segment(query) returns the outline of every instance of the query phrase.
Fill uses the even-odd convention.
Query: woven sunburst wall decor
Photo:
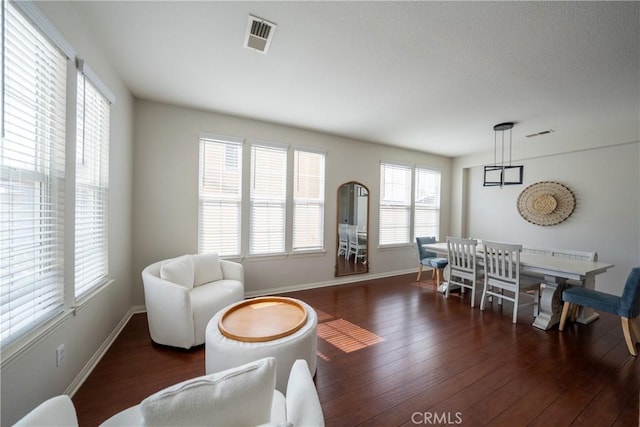
[[[568,218],[573,212],[575,208],[575,198],[573,192],[567,187],[557,182],[545,181],[530,185],[521,192],[518,198],[517,205],[520,215],[527,221],[537,225],[546,226],[554,225],[562,222]]]

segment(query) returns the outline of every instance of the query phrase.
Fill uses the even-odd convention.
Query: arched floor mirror
[[[349,182],[343,184],[338,188],[337,197],[337,226],[336,230],[337,236],[336,259],[335,276],[341,276],[366,273],[369,271],[368,250],[369,189],[359,182]]]

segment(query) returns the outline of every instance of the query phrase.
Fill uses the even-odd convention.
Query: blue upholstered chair
[[[424,267],[432,268],[432,279],[435,274],[437,282],[438,286],[441,281],[441,272],[448,264],[448,259],[437,257],[436,253],[428,251],[421,245],[425,244],[436,243],[435,237],[416,237],[419,259],[419,268],[416,281],[420,281],[421,274]]]
[[[559,330],[563,331],[570,307],[572,304],[589,307],[598,310],[618,315],[621,319],[623,332],[628,349],[631,355],[637,356],[636,343],[640,341],[640,334],[635,322],[640,312],[640,267],[635,267],[631,271],[626,281],[621,297],[582,287],[571,287],[563,291],[562,296],[564,304],[559,327]]]

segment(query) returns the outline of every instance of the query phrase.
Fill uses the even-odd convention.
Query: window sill
[[[302,250],[284,253],[271,254],[257,255],[248,255],[242,259],[250,262],[257,261],[282,260],[292,257],[298,258],[301,257],[314,257],[323,256],[326,254],[326,250],[322,249],[316,249],[312,250]]]
[[[9,365],[41,342],[48,336],[64,324],[69,317],[74,316],[97,298],[114,280],[110,279],[81,298],[78,303],[71,307],[64,308],[61,312],[55,315],[38,327],[33,330],[26,333],[15,341],[2,348],[0,365],[0,369],[4,370]]]
[[[74,315],[74,308],[66,308],[60,313],[56,315],[35,329],[26,333],[21,337],[2,348],[2,352],[0,364],[2,371],[14,361],[19,358],[25,353],[31,349],[45,338],[59,328],[70,316]]]
[[[90,304],[95,298],[109,287],[115,280],[108,278],[105,282],[90,291],[86,294],[80,297],[72,308],[74,315],[79,311],[83,310],[86,306]]]
[[[377,249],[381,251],[392,250],[397,250],[402,249],[411,248],[415,247],[415,244],[411,243],[402,243],[400,244],[394,244],[379,246],[377,246]]]
[[[322,249],[314,249],[312,250],[301,250],[295,251],[290,253],[291,256],[296,257],[312,257],[323,256],[326,254],[326,250]]]

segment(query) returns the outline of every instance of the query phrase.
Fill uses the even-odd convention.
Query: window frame
[[[63,206],[55,210],[55,214],[63,224],[63,229],[59,252],[62,259],[62,273],[59,280],[62,291],[62,303],[54,313],[20,332],[10,339],[4,339],[0,342],[2,366],[18,357],[35,342],[40,340],[72,314],[86,306],[90,301],[113,281],[108,276],[89,291],[77,296],[75,292],[75,233],[76,170],[75,159],[76,153],[77,95],[78,70],[112,105],[115,101],[115,96],[82,59],[78,58],[73,48],[32,1],[28,0],[3,2],[2,11],[3,29],[8,15],[7,9],[11,7],[27,22],[29,34],[36,34],[43,38],[64,57],[64,71],[60,68],[60,73],[64,75],[65,87],[65,107],[61,119],[64,134],[60,158],[65,170],[56,175],[55,179],[64,194]],[[0,118],[3,138],[7,121],[6,108],[5,84],[1,86],[2,114]],[[6,63],[6,55],[7,31],[2,31],[2,53],[1,72],[5,83]],[[105,254],[108,257],[108,231],[105,230],[107,246]],[[108,229],[108,207],[106,213],[106,224]],[[106,126],[111,127],[111,117]],[[109,169],[108,159],[106,165],[106,173]],[[108,258],[106,264],[108,269]]]
[[[0,203],[2,231],[2,261],[0,265],[2,304],[0,327],[0,345],[3,350],[65,310],[65,279],[68,273],[65,269],[65,218],[68,199],[65,194],[67,173],[66,156],[67,140],[68,57],[45,32],[38,28],[14,2],[3,2],[2,7],[2,104],[0,156],[0,184],[4,189]],[[16,64],[20,64],[33,70],[33,75],[25,77]]]
[[[75,184],[74,249],[74,294],[77,301],[109,281],[109,159],[110,137],[110,107],[115,97],[104,94],[95,82],[95,78],[89,76],[83,61],[79,59],[77,75],[76,110]],[[100,118],[87,125],[87,114],[96,114]],[[93,215],[83,216],[86,209],[92,210]],[[84,163],[89,163],[87,170],[83,168]],[[99,260],[98,264],[91,260]]]
[[[416,165],[414,168],[414,185],[413,218],[413,238],[427,236],[434,236],[438,242],[439,241],[440,235],[440,223],[441,201],[442,196],[441,192],[442,180],[442,173],[439,169]],[[421,190],[418,185],[419,173],[421,171],[433,175],[437,175],[437,181],[433,204],[418,202],[418,194]],[[420,231],[417,219],[419,215],[418,212],[420,210],[427,212],[431,212],[431,215],[437,217],[437,221],[435,221],[435,225],[428,226],[424,228],[432,228],[428,231]]]
[[[411,243],[412,225],[412,167],[406,164],[382,161],[380,164],[380,194],[378,230],[379,228],[379,246],[383,247],[402,246]],[[387,195],[388,192],[393,193],[393,187],[398,187],[401,183],[387,180],[387,168],[389,168],[389,173],[398,172],[404,173],[404,195]],[[396,217],[398,213],[404,217],[404,223],[399,228],[397,220],[390,217]],[[388,218],[389,224],[385,223],[385,218]],[[404,236],[400,235],[404,232]],[[389,233],[389,237],[385,236]]]
[[[222,257],[240,257],[242,253],[243,214],[244,210],[243,199],[244,189],[243,168],[244,138],[201,132],[199,138],[199,148],[198,199],[198,253],[205,253],[217,252]],[[205,220],[203,208],[206,203],[219,203],[222,210],[224,204],[237,210],[236,221],[228,222],[219,226],[229,230],[236,226],[238,231],[235,241],[235,247],[233,251],[227,252],[222,245],[212,249],[206,241],[209,237],[204,225]],[[228,172],[238,174],[238,194],[223,196],[222,193],[216,197],[207,197],[203,195],[205,177],[202,173],[206,173],[204,161],[205,157],[206,144],[218,144],[224,151],[220,159],[221,167],[219,171],[220,175],[220,182],[222,182],[222,175]],[[232,168],[228,167],[228,151],[232,146],[238,151],[237,164]]]
[[[386,161],[380,161],[380,193],[379,216],[379,248],[386,248],[400,246],[408,246],[413,244],[420,231],[417,220],[420,215],[420,210],[426,211],[428,204],[417,202],[417,194],[420,190],[418,180],[420,171],[432,172],[438,175],[438,184],[437,199],[433,207],[429,208],[437,218],[437,223],[434,227],[433,233],[428,233],[439,239],[440,231],[441,192],[442,174],[441,169],[419,165],[412,165],[400,162]],[[386,167],[395,168],[399,170],[403,170],[409,174],[404,186],[404,193],[409,196],[409,204],[405,200],[401,203],[384,203],[385,197],[385,178],[383,175]],[[385,207],[390,207],[398,210],[402,210],[405,215],[408,215],[404,229],[408,228],[406,231],[407,240],[388,242],[383,241],[384,237],[383,229],[388,228],[386,224],[383,224],[385,216]]]
[[[292,238],[291,249],[292,253],[297,253],[322,252],[325,250],[325,235],[324,231],[326,188],[326,151],[311,148],[301,147],[295,147],[293,150],[293,189],[291,198],[293,207],[292,218],[292,230],[291,234]],[[321,156],[320,163],[318,188],[316,189],[319,197],[315,198],[310,197],[304,198],[300,198],[296,197],[296,189],[301,178],[298,167],[298,153],[303,153]],[[302,205],[311,206],[316,205],[319,222],[317,230],[319,236],[317,244],[307,246],[297,245],[297,238],[302,238],[302,236],[297,236],[297,207]]]
[[[288,203],[290,203],[288,174],[290,165],[288,145],[280,144],[262,140],[251,140],[249,149],[250,163],[248,199],[249,205],[248,257],[257,257],[287,254]],[[272,193],[268,194],[264,192],[265,188],[256,189],[257,178],[256,173],[279,173],[278,182],[272,182],[272,185],[280,185],[280,190],[279,194]],[[280,168],[274,168],[270,171],[258,170],[255,157],[259,154],[265,155],[269,154],[274,155],[282,156]],[[267,214],[270,218],[266,221],[274,221],[270,224],[275,226],[275,232],[271,227],[265,228],[266,222],[259,230],[256,226],[255,220],[258,207],[261,214]],[[266,234],[272,236],[276,236],[275,240],[256,239],[256,233]]]

